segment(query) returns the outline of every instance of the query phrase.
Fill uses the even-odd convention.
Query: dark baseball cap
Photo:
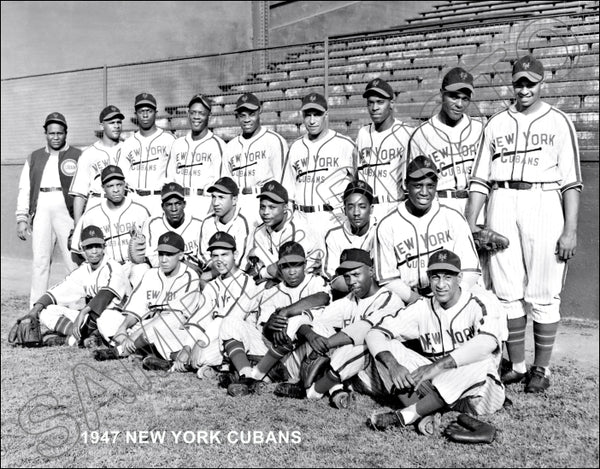
[[[160,252],[174,253],[183,252],[185,248],[185,243],[182,237],[178,234],[172,231],[167,231],[169,232],[164,233],[159,237],[158,242],[157,251]]]
[[[279,249],[279,259],[277,263],[278,265],[298,263],[302,263],[306,262],[306,256],[305,252],[303,248],[299,243],[292,241],[288,241],[283,244]]]
[[[237,185],[231,178],[227,177],[223,177],[218,179],[214,184],[207,189],[207,193],[218,192],[235,196],[239,195],[239,189]]]
[[[226,232],[216,232],[209,240],[209,245],[207,249],[209,251],[216,249],[226,249],[234,251],[236,250],[236,242],[233,236]]]
[[[261,103],[257,96],[251,93],[245,93],[239,97],[236,103],[235,111],[242,109],[248,109],[252,111],[259,109],[261,107]]]
[[[135,97],[135,106],[133,106],[137,109],[138,107],[145,106],[149,106],[155,109],[157,108],[157,102],[155,98],[152,94],[148,93],[141,93]]]
[[[350,249],[346,249],[341,253],[340,260],[340,264],[337,270],[340,274],[363,266],[372,267],[373,263],[369,252],[361,249],[352,248]]]
[[[444,76],[441,89],[444,91],[457,91],[461,90],[466,89],[473,93],[474,89],[473,84],[473,76],[468,72],[462,68],[458,67],[453,68]]]
[[[194,103],[200,102],[205,108],[207,108],[210,112],[212,104],[210,100],[205,96],[202,94],[198,93],[192,97],[187,107],[191,107]]]
[[[430,256],[428,264],[427,272],[430,273],[434,271],[448,271],[457,273],[461,273],[461,262],[459,257],[455,253],[447,249],[443,249],[437,252],[436,252]]]
[[[52,123],[56,123],[60,124],[64,126],[65,130],[67,129],[67,123],[65,118],[64,115],[58,112],[53,112],[46,117],[44,125],[44,129],[46,129],[49,124]]]
[[[531,55],[527,55],[517,60],[513,66],[512,75],[512,81],[513,83],[524,77],[525,78],[534,83],[541,81],[544,77],[544,67],[542,63]]]
[[[121,112],[117,107],[113,105],[109,105],[102,110],[99,116],[99,122],[101,123],[106,120],[110,120],[117,117],[124,120],[124,116]]]
[[[370,95],[374,94],[378,95],[387,99],[393,99],[395,95],[393,90],[391,86],[384,80],[380,78],[377,78],[372,80],[368,83],[364,92],[362,96],[366,98]]]
[[[344,192],[343,196],[344,202],[351,194],[358,193],[365,195],[370,203],[372,203],[374,198],[373,190],[369,184],[361,180],[355,181],[349,183],[346,188]]]
[[[101,183],[104,184],[113,179],[126,180],[122,170],[119,166],[109,165],[102,170],[101,177]]]
[[[281,184],[274,180],[271,180],[264,184],[261,189],[261,193],[257,197],[261,199],[263,198],[267,198],[277,203],[286,203],[289,201],[288,192]]]
[[[89,225],[82,230],[80,238],[80,245],[83,247],[94,244],[98,244],[105,245],[105,241],[103,232],[100,228],[94,225]]]
[[[177,197],[181,200],[185,200],[185,193],[184,189],[180,184],[173,182],[164,184],[161,190],[161,201],[165,201],[171,197]]]
[[[438,170],[434,162],[429,158],[425,156],[421,155],[415,158],[408,164],[407,171],[407,178],[415,179],[419,179],[428,175],[438,176]]]
[[[313,92],[305,96],[302,101],[301,111],[305,111],[309,109],[316,109],[322,112],[328,111],[328,105],[327,101],[324,96],[318,93]]]

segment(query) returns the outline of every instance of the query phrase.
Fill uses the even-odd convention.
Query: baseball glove
[[[146,239],[144,235],[136,233],[131,238],[129,243],[128,250],[129,259],[132,263],[137,264],[141,264],[145,262],[146,243]]]
[[[445,430],[444,433],[446,437],[453,441],[461,443],[472,444],[484,443],[488,444],[493,442],[496,434],[496,428],[490,424],[481,421],[467,414],[460,414],[455,422],[451,423]]]
[[[330,362],[329,356],[325,355],[321,355],[314,351],[313,350],[303,361],[300,368],[300,375],[305,388],[307,389],[324,373]]]
[[[486,251],[493,252],[507,248],[509,245],[509,240],[504,236],[486,227],[480,227],[482,229],[473,233],[473,237],[477,251]]]
[[[38,347],[43,345],[42,339],[42,335],[39,320],[37,317],[25,316],[25,317],[18,319],[15,325],[10,330],[8,338],[8,343],[13,346],[32,347]]]

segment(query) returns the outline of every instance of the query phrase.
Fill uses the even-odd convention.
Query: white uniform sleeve
[[[148,307],[147,292],[153,288],[151,284],[154,280],[156,272],[153,268],[145,272],[141,280],[135,288],[124,307],[124,312],[132,314],[141,320],[148,313]]]
[[[130,287],[129,281],[126,274],[123,269],[123,266],[116,262],[110,262],[102,267],[102,270],[99,274],[97,280],[98,290],[108,290],[113,293],[118,300],[121,300],[129,293]]]
[[[377,225],[375,242],[376,248],[375,264],[377,280],[382,284],[388,283],[392,280],[400,277],[397,266],[396,254],[391,235],[392,233],[387,231],[387,226],[391,225],[389,216]]]
[[[93,177],[90,174],[90,167],[88,153],[93,150],[92,146],[88,146],[81,154],[77,162],[76,171],[71,182],[69,193],[71,195],[87,198],[89,193],[91,181]]]
[[[22,170],[19,182],[19,187],[18,191],[16,212],[15,213],[17,222],[24,221],[29,222],[29,209],[30,187],[29,170],[30,172],[29,162],[29,158],[25,163]]]
[[[61,282],[49,289],[47,293],[53,298],[56,304],[65,305],[79,301],[86,296],[85,286],[82,280],[88,277],[86,270],[88,264],[84,264],[72,272]]]
[[[483,129],[482,138],[477,157],[475,159],[472,169],[470,180],[470,190],[488,195],[490,190],[491,167],[492,157],[495,151],[495,146],[493,136],[490,127],[490,123],[495,122],[492,118]]]
[[[574,187],[582,186],[579,151],[576,131],[571,121],[564,115],[565,126],[558,135],[560,136],[561,146],[557,151],[559,158],[558,164],[561,176],[561,190],[564,191]]]

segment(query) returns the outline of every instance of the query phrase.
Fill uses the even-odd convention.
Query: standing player
[[[202,94],[196,94],[191,99],[188,106],[188,118],[191,130],[186,136],[180,137],[175,140],[171,149],[166,171],[166,180],[176,182],[185,188],[188,195],[188,208],[190,212],[202,219],[208,214],[211,207],[211,198],[207,191],[210,185],[221,176],[223,155],[225,143],[222,139],[212,133],[208,126],[211,113],[211,101]]]
[[[408,162],[420,155],[424,155],[433,161],[440,170],[437,188],[437,195],[441,203],[455,209],[464,215],[468,194],[468,180],[472,165],[478,151],[483,125],[480,121],[472,118],[466,114],[474,90],[472,75],[461,68],[452,68],[444,77],[441,88],[442,106],[440,112],[418,127],[410,139],[408,151]]]
[[[236,183],[240,189],[241,194],[238,199],[238,203],[244,215],[249,218],[256,217],[257,207],[255,195],[259,193],[261,187],[266,181],[275,180],[282,183],[284,161],[288,150],[287,143],[280,135],[261,126],[260,119],[262,107],[258,98],[253,93],[245,93],[239,97],[236,103],[235,115],[243,134],[228,142],[225,150],[222,175],[231,177]]]
[[[355,146],[351,139],[328,128],[328,104],[323,95],[316,93],[311,93],[303,98],[301,110],[307,134],[293,142],[288,153],[285,170],[291,173],[292,184],[290,192],[296,209],[305,215],[313,230],[322,235],[338,221],[335,217],[341,213],[342,200],[341,196],[347,184],[353,179]],[[339,213],[335,216],[332,212],[336,209]]]
[[[375,411],[369,421],[370,426],[380,431],[389,427],[416,424],[421,432],[425,433],[429,424],[439,418],[439,414],[447,405],[457,410],[477,415],[493,413],[502,408],[505,398],[504,388],[498,377],[498,367],[502,353],[502,343],[506,338],[506,316],[497,299],[487,292],[477,293],[461,286],[462,275],[460,258],[454,253],[444,249],[433,254],[429,260],[427,270],[434,297],[430,299],[422,299],[391,316],[386,317],[367,334],[366,341],[387,392],[399,400],[403,408],[398,411]],[[407,348],[402,342],[419,338],[423,351],[422,355]]]
[[[151,213],[159,212],[160,204],[158,196],[165,181],[167,163],[175,137],[170,133],[155,127],[157,104],[155,97],[148,93],[141,93],[135,97],[135,112],[139,129],[133,135],[123,142],[121,152],[116,163],[122,169],[129,187],[135,190],[138,195],[142,197],[141,201]]]
[[[102,138],[84,150],[77,163],[77,169],[72,181],[69,192],[74,198],[73,204],[74,210],[74,225],[76,225],[84,210],[98,204],[103,193],[100,177],[103,169],[110,164],[115,164],[118,159],[121,148],[119,137],[120,138],[124,116],[117,107],[111,105],[104,108],[100,114],[99,118],[102,129]]]
[[[407,286],[420,295],[430,295],[429,280],[427,273],[427,261],[432,254],[442,249],[450,249],[460,255],[464,266],[465,285],[469,288],[477,282],[481,273],[473,239],[466,220],[460,212],[440,204],[435,197],[438,171],[434,163],[427,157],[419,156],[408,163],[406,183],[408,198],[379,222],[376,230],[377,246],[376,264],[378,280],[384,285],[396,292],[409,304],[413,300],[407,300]]]
[[[16,211],[17,235],[21,240],[26,240],[28,234],[32,235],[32,276],[30,292],[30,307],[47,290],[53,251],[56,243],[58,242],[63,259],[69,272],[77,266],[71,260],[67,241],[73,224],[73,197],[68,193],[81,151],[68,145],[66,141],[67,125],[65,117],[56,111],[47,116],[44,124],[47,146],[34,151],[27,159],[20,177]]]
[[[509,330],[507,348],[512,367],[503,377],[505,383],[522,381],[526,376],[525,352],[526,302],[531,306],[535,346],[535,360],[525,387],[525,392],[541,392],[549,387],[549,364],[560,316],[560,295],[566,270],[566,262],[575,255],[577,240],[577,219],[582,182],[576,133],[572,124],[565,114],[541,100],[541,92],[544,80],[544,68],[541,62],[529,55],[516,61],[513,67],[512,78],[516,103],[491,117],[484,130],[484,139],[473,169],[469,198],[468,220],[472,230],[478,230],[476,220],[488,194],[487,219],[489,228],[506,236],[510,242],[509,247],[490,256],[489,268],[494,289],[507,311]]]
[[[376,215],[379,219],[397,204],[403,197],[402,182],[409,138],[413,129],[394,117],[394,111],[393,107],[395,94],[392,88],[385,80],[378,78],[368,82],[363,96],[367,101],[367,108],[373,124],[364,125],[359,131],[356,142],[358,153],[358,161],[356,165],[358,178],[370,184],[373,189]]]

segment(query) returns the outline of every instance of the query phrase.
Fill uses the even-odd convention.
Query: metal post
[[[329,42],[329,37],[327,36],[324,41],[324,92],[324,96],[327,101],[328,97],[328,77],[329,73],[328,68],[328,64]]]

